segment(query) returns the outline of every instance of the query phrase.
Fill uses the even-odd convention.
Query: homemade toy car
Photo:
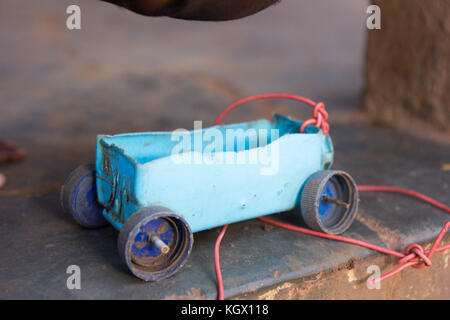
[[[113,135],[101,135],[97,136],[96,165],[81,166],[72,172],[62,188],[61,196],[63,208],[71,214],[80,225],[90,228],[100,227],[109,222],[119,231],[118,244],[120,257],[134,275],[144,280],[153,281],[172,276],[186,261],[193,246],[193,233],[231,223],[298,208],[306,224],[313,229],[337,235],[348,229],[356,216],[358,204],[358,191],[355,183],[350,175],[342,171],[330,170],[333,159],[332,139],[316,126],[307,126],[304,133],[300,133],[301,122],[276,114],[271,121],[265,120],[218,126],[190,131],[136,133]]]

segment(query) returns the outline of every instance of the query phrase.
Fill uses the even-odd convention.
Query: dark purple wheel
[[[359,196],[356,184],[351,176],[347,173],[342,171],[328,170],[323,170],[315,173],[307,180],[303,188],[301,196],[301,210],[302,216],[306,224],[312,229],[331,234],[340,234],[346,231],[350,227],[356,216],[358,208]]]
[[[130,216],[125,222],[119,234],[118,243],[119,254],[121,259],[135,276],[146,281],[158,281],[169,277],[175,273],[184,265],[188,258],[192,249],[193,241],[193,234],[187,222],[180,216],[166,208],[156,206],[141,209]]]
[[[102,213],[103,208],[97,201],[96,179],[95,172],[95,167],[92,165],[83,165],[73,170],[62,187],[61,192],[61,202],[63,209],[67,212],[82,226],[88,228],[97,228],[102,227],[108,224]]]

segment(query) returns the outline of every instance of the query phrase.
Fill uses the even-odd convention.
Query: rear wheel
[[[303,188],[301,196],[301,213],[306,224],[312,229],[331,234],[339,234],[344,232],[350,227],[356,216],[358,208],[359,197],[357,187],[351,176],[347,173],[342,171],[326,170],[316,172],[308,179]]]
[[[102,213],[103,208],[97,201],[97,197],[95,167],[94,165],[81,165],[71,172],[71,173],[62,187],[61,192],[61,204],[64,210],[68,213],[82,226],[88,228],[98,228],[107,225],[107,222]]]
[[[122,228],[119,235],[118,244],[119,254],[121,259],[135,276],[146,281],[156,281],[164,279],[174,274],[182,267],[189,257],[193,243],[193,234],[187,222],[180,216],[166,208],[160,207],[149,207],[138,210],[127,219]]]

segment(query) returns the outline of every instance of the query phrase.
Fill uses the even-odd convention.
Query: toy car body
[[[264,119],[251,122],[218,126],[190,131],[136,133],[113,135],[101,135],[97,136],[96,163],[95,168],[85,168],[68,178],[62,193],[63,205],[82,225],[95,227],[102,224],[100,214],[119,231],[119,252],[123,260],[137,277],[147,280],[160,280],[173,274],[183,265],[190,253],[193,241],[192,233],[231,223],[289,210],[299,207],[305,221],[311,228],[330,233],[341,233],[348,228],[357,214],[358,194],[354,180],[344,171],[330,171],[333,159],[333,149],[331,138],[315,126],[307,126],[305,133],[300,133],[301,122],[276,114],[271,122]],[[82,185],[93,188],[94,195],[80,191]],[[79,182],[89,178],[91,182]],[[81,201],[90,204],[78,205]],[[96,199],[98,204],[91,204]]]

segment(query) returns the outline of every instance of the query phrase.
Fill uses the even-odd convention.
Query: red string
[[[224,294],[223,281],[220,266],[220,253],[219,255],[220,245],[221,241],[227,229],[228,225],[224,225],[221,230],[215,244],[214,253],[215,251],[214,257],[215,269],[217,281],[218,289],[218,300],[223,300],[224,298]]]
[[[439,234],[430,250],[425,250],[418,244],[413,244],[408,246],[404,254],[399,252],[359,240],[341,236],[328,234],[287,224],[264,217],[259,217],[260,220],[270,224],[290,230],[310,235],[357,245],[381,252],[382,253],[389,254],[398,258],[399,267],[372,281],[372,284],[382,281],[400,272],[406,268],[411,266],[417,268],[421,268],[425,266],[432,266],[431,258],[434,253],[450,249],[450,244],[438,247],[440,243],[450,227],[450,221],[447,221]],[[316,103],[308,99],[298,96],[287,94],[279,94],[275,93],[252,96],[239,100],[229,106],[219,115],[214,124],[218,125],[226,115],[232,110],[242,104],[251,101],[266,99],[282,98],[296,100],[310,105],[314,107],[313,114],[313,118],[304,121],[300,129],[302,133],[307,126],[314,124],[323,130],[326,136],[329,131],[329,126],[326,121],[328,116],[323,103]],[[418,192],[412,190],[388,186],[358,185],[358,191],[390,192],[408,195],[422,200],[450,213],[450,207],[444,204]],[[221,230],[215,244],[214,254],[215,270],[217,279],[218,293],[218,300],[224,300],[224,291],[223,282],[220,265],[220,244],[227,229],[228,225],[224,225]]]
[[[362,185],[358,185],[358,190],[361,191],[366,191],[385,192],[398,193],[407,195],[418,198],[435,206],[447,212],[448,213],[450,213],[449,207],[427,196],[412,190],[395,187],[387,186],[382,186]]]
[[[329,125],[326,121],[328,118],[328,114],[325,109],[325,105],[321,102],[317,103],[309,99],[299,96],[290,94],[280,93],[273,93],[271,94],[265,94],[250,96],[237,101],[227,107],[217,118],[214,123],[214,125],[218,125],[229,112],[239,106],[245,103],[258,100],[275,99],[288,99],[296,101],[302,102],[311,106],[314,107],[313,114],[313,118],[307,120],[301,125],[300,131],[303,132],[306,127],[313,124],[322,129],[325,135],[328,135],[329,129]]]

